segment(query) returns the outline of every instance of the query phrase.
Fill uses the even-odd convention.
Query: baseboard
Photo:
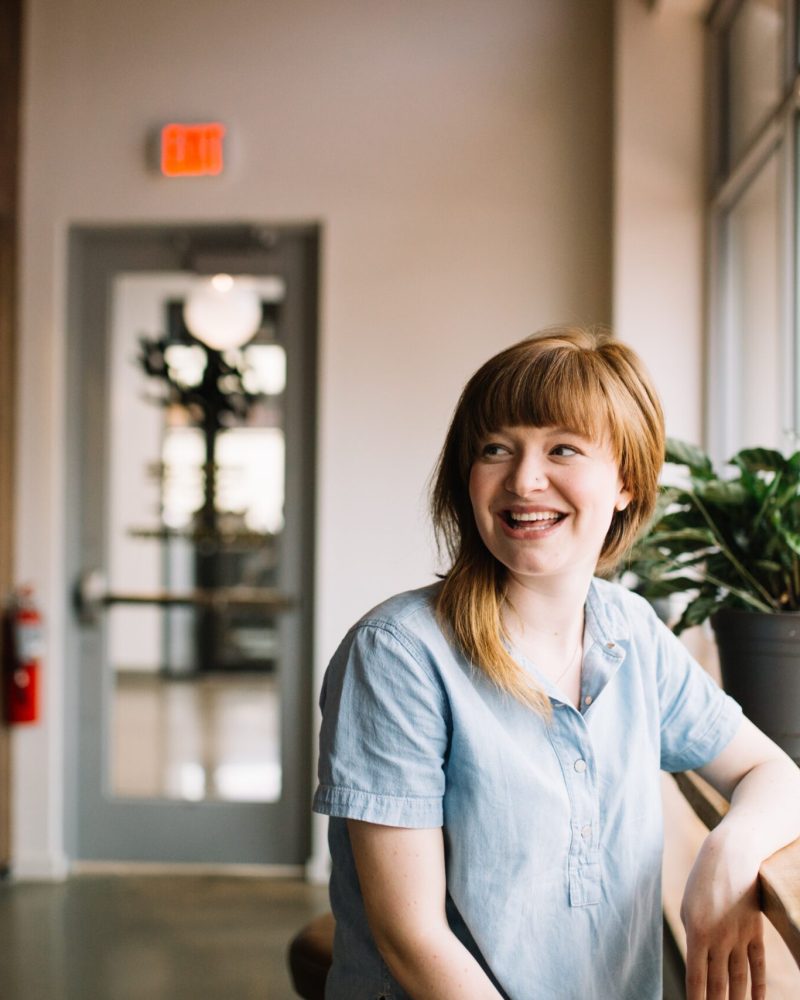
[[[304,879],[304,869],[302,865],[191,863],[89,860],[73,860],[70,865],[70,873],[77,875],[109,875],[132,876],[161,875],[180,876],[214,875],[229,877],[284,879]]]
[[[70,870],[69,861],[65,855],[35,854],[28,854],[21,852],[12,858],[9,871],[9,876],[12,881],[62,881],[67,878]]]
[[[91,861],[81,860],[70,863],[70,873],[74,875],[221,875],[238,878],[260,878],[289,879],[304,878],[303,865],[242,865],[195,862],[190,863],[161,861]]]

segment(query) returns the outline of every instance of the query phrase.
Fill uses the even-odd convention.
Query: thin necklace
[[[577,645],[574,652],[571,657],[566,668],[551,682],[555,685],[558,685],[562,678],[574,667],[575,663],[578,658],[582,648],[583,642],[583,629],[581,629]]]

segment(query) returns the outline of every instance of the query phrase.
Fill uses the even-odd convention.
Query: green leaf
[[[715,595],[702,592],[687,605],[678,621],[673,628],[674,633],[679,634],[690,627],[702,624],[717,610],[719,603]]]
[[[793,552],[800,555],[800,533],[791,531],[778,522],[773,525],[780,536]]]
[[[702,479],[708,479],[714,477],[714,471],[710,458],[698,447],[674,438],[668,438],[666,444],[666,459],[667,463],[687,466],[692,474]]]
[[[675,559],[676,568],[683,571],[693,566],[699,566],[708,562],[709,556],[709,552],[705,549],[696,553],[682,553],[679,559]]]
[[[721,481],[715,479],[697,484],[695,492],[708,502],[723,506],[740,506],[748,503],[752,495],[744,486],[740,480]]]
[[[702,581],[686,577],[671,577],[661,579],[647,580],[642,583],[641,591],[646,597],[655,598],[665,597],[675,594],[700,589]]]
[[[743,449],[730,459],[729,464],[735,466],[744,472],[755,473],[764,471],[775,472],[784,472],[790,468],[789,461],[777,450],[761,448]]]
[[[660,534],[665,532],[689,529],[705,528],[705,523],[696,508],[693,506],[687,509],[673,510],[666,514],[651,526],[650,534]]]
[[[800,481],[788,479],[784,476],[779,481],[775,480],[775,487],[771,492],[775,496],[770,498],[774,502],[776,506],[791,512],[796,513],[800,512]]]
[[[713,534],[706,528],[679,528],[672,531],[655,531],[647,537],[647,543],[651,550],[648,554],[650,558],[684,559],[708,553],[714,547],[715,541]]]
[[[694,548],[699,544],[705,546],[713,545],[715,541],[713,534],[707,527],[686,527],[663,531],[656,530],[648,536],[647,543],[655,547],[670,546],[676,542],[686,541],[695,543]]]
[[[659,490],[656,506],[656,511],[660,511],[664,512],[670,505],[677,502],[688,504],[689,500],[685,490],[679,487],[661,484]]]
[[[712,573],[706,572],[706,581],[717,588],[723,595],[723,600],[729,595],[735,596],[742,605],[768,614],[780,609],[777,601],[766,602],[750,592],[737,586],[732,585],[725,579],[716,578]]]

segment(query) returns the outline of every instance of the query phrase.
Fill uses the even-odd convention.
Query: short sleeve
[[[696,768],[714,759],[733,738],[741,722],[742,710],[734,700],[724,693],[709,675],[691,656],[686,648],[669,629],[658,622],[658,681],[661,718],[661,769],[674,772]]]
[[[346,637],[328,667],[321,695],[322,723],[320,737],[319,784],[314,799],[314,810],[331,816],[352,818],[385,825],[418,828],[438,827],[443,824],[444,764],[448,746],[449,720],[446,696],[422,650],[416,647],[413,636],[389,623],[361,623]]]

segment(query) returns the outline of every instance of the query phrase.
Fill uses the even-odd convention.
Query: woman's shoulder
[[[429,660],[441,646],[444,639],[435,610],[435,602],[441,583],[437,582],[426,586],[393,595],[363,614],[350,628],[343,639],[342,647],[347,648],[365,643],[399,645],[417,659]]]
[[[328,665],[327,678],[343,678],[345,674],[360,678],[392,676],[396,681],[416,675],[438,686],[441,661],[448,656],[448,647],[438,623],[435,611],[435,599],[439,584],[432,585],[396,594],[377,605],[360,617],[347,631]]]
[[[426,586],[398,593],[386,599],[362,615],[352,628],[357,629],[365,627],[387,627],[415,631],[420,627],[430,627],[436,623],[435,602],[441,583],[437,582]]]

